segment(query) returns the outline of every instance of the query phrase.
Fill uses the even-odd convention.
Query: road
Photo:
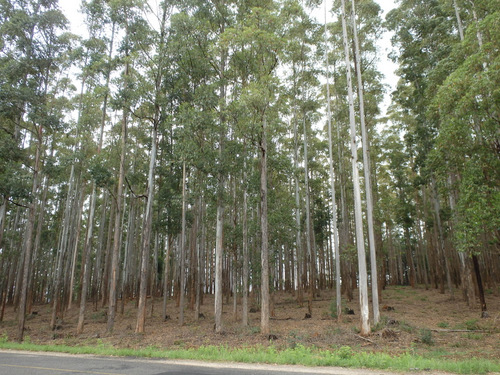
[[[195,361],[158,360],[150,359],[118,358],[101,357],[86,355],[79,355],[55,354],[0,350],[0,374],[5,375],[110,375],[207,375],[271,375],[286,374],[293,375],[300,374],[321,375],[325,374],[334,375],[388,375],[393,373],[378,371],[320,367],[316,368],[309,368],[298,366],[253,365],[229,363],[206,363]]]

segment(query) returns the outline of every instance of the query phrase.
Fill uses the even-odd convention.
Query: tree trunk
[[[487,310],[487,309],[484,291],[481,275],[478,258],[476,254],[472,254],[472,259],[474,267],[479,294],[480,301],[481,305],[481,310],[484,314]]]
[[[144,220],[145,224],[143,232],[140,277],[138,313],[135,331],[137,333],[143,333],[144,329],[146,314],[147,281],[148,263],[150,250],[152,226],[154,187],[154,181],[156,161],[157,151],[157,122],[155,118],[153,126],[149,169],[148,174],[148,193],[146,207],[145,218]]]
[[[309,271],[309,289],[308,312],[312,316],[312,304],[314,297],[316,286],[316,257],[315,259],[316,250],[314,246],[312,220],[311,216],[310,195],[309,178],[308,157],[307,136],[305,115],[304,113],[303,124],[303,128],[304,162],[305,195],[306,205],[306,236],[307,254],[310,268]]]
[[[450,298],[453,299],[454,295],[452,284],[448,259],[445,255],[445,247],[444,232],[442,227],[440,210],[441,211],[438,193],[435,179],[433,176],[431,179],[432,197],[437,228],[438,230],[438,246],[440,259],[444,262],[445,268],[446,279],[448,288],[450,294]]]
[[[340,319],[342,307],[341,296],[340,254],[338,226],[337,221],[337,208],[335,184],[335,179],[333,153],[333,143],[332,130],[331,111],[330,88],[330,77],[328,53],[328,40],[327,17],[327,12],[326,1],[325,4],[325,20],[324,27],[325,49],[326,76],[327,98],[327,112],[328,134],[329,165],[331,202],[332,206],[331,210],[332,214],[331,224],[333,233],[332,247],[335,255],[335,275],[336,297],[336,304],[337,318]]]
[[[109,292],[109,301],[108,312],[107,331],[108,333],[113,331],[114,323],[116,312],[117,288],[118,282],[118,269],[121,231],[120,229],[121,225],[122,211],[123,187],[125,176],[125,163],[127,138],[128,110],[126,104],[123,108],[123,112],[121,132],[121,149],[119,173],[116,200],[116,210],[114,226],[113,248],[112,252],[111,269],[111,276]],[[125,76],[130,75],[129,64],[128,62],[125,67]],[[128,56],[128,51],[126,53]]]
[[[378,280],[376,248],[373,214],[373,207],[374,209],[372,184],[370,155],[368,133],[366,127],[364,104],[364,92],[361,68],[361,56],[357,31],[355,8],[355,1],[351,0],[352,6],[352,24],[355,48],[355,61],[358,86],[358,96],[362,137],[364,174],[366,198],[366,215],[368,227],[368,231],[370,254],[371,272],[372,302],[374,319],[374,324],[378,324],[380,318],[378,288]]]
[[[83,187],[80,192],[79,207],[77,215],[77,229],[76,240],[74,244],[72,256],[71,267],[70,281],[69,290],[68,305],[68,309],[71,309],[73,300],[75,271],[77,260],[79,240],[81,228],[81,221],[83,210],[84,200],[85,196]]]
[[[295,114],[293,118],[294,124],[294,175],[295,197],[295,210],[296,232],[296,248],[297,270],[297,300],[300,306],[303,302],[302,274],[301,261],[303,252],[302,245],[301,222],[301,215],[300,194],[298,173],[299,167],[299,141],[297,119]]]
[[[184,325],[184,308],[185,286],[186,281],[185,268],[185,263],[186,249],[185,247],[186,227],[186,167],[185,162],[183,162],[182,187],[182,219],[181,217],[182,225],[181,233],[180,250],[180,285],[179,320],[179,324],[180,326]]]
[[[31,270],[31,257],[33,245],[33,235],[35,223],[35,215],[37,208],[37,201],[38,181],[41,161],[42,135],[42,128],[41,125],[38,129],[35,159],[33,170],[33,178],[31,195],[32,197],[32,201],[29,206],[28,220],[26,226],[25,236],[26,240],[25,242],[22,272],[22,281],[20,284],[20,300],[18,310],[18,325],[17,340],[22,343],[24,336],[24,331],[26,314],[27,296],[29,287],[28,283]]]
[[[91,253],[91,244],[93,235],[94,221],[94,216],[97,196],[95,180],[93,181],[91,199],[87,232],[82,253],[82,279],[80,297],[80,305],[78,322],[76,332],[79,334],[83,333],[84,323],[84,318],[86,306],[90,267]],[[106,73],[106,88],[103,102],[100,131],[99,142],[97,153],[101,153],[103,139],[104,129],[106,122],[108,100],[109,96],[108,91],[110,83],[111,71],[111,65],[110,63]],[[115,22],[113,22],[108,54],[109,63],[112,57],[115,32]]]
[[[264,115],[261,132],[261,138],[259,143],[261,168],[260,173],[260,192],[261,214],[261,334],[268,335],[270,330],[269,323],[270,304],[269,283],[269,261],[268,238],[268,231],[267,182],[267,120],[265,115]]]
[[[351,65],[349,55],[349,50],[347,36],[345,4],[345,0],[342,0],[342,16],[343,39],[345,58],[347,73],[347,78],[349,101],[350,124],[351,142],[351,157],[353,178],[355,210],[356,235],[356,239],[358,258],[359,286],[359,294],[361,317],[361,326],[360,335],[367,336],[370,332],[367,277],[365,248],[363,230],[360,185],[357,154],[356,128],[351,73]]]
[[[195,302],[195,318],[199,319],[201,311],[201,306],[203,270],[205,266],[203,257],[204,251],[205,238],[204,233],[204,209],[205,205],[202,194],[200,194],[198,205],[198,215],[197,222],[199,227],[201,227],[201,232],[200,239],[197,243],[196,250],[196,280],[195,287],[196,291]]]
[[[249,266],[250,258],[249,260],[248,237],[248,219],[247,210],[248,206],[247,187],[246,159],[244,160],[243,175],[243,191],[242,228],[242,247],[243,257],[242,276],[243,280],[242,293],[242,325],[247,327],[249,323],[248,318],[248,294],[249,270]]]

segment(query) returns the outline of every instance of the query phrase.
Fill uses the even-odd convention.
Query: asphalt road
[[[316,368],[308,368],[300,366],[286,366],[252,365],[228,363],[206,363],[195,361],[184,361],[104,357],[77,355],[38,353],[0,350],[0,375],[73,375],[77,374],[94,375],[201,375],[243,375],[312,374],[349,375],[386,375],[391,373],[378,371],[320,367]]]

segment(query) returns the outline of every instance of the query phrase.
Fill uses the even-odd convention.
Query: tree
[[[378,289],[378,279],[376,258],[376,249],[374,227],[373,211],[374,207],[372,186],[371,167],[369,145],[366,124],[364,104],[364,91],[361,67],[361,60],[360,45],[358,37],[356,18],[355,5],[354,0],[352,0],[352,8],[351,12],[353,34],[354,38],[356,67],[356,73],[358,84],[358,97],[362,138],[363,158],[366,198],[366,207],[368,229],[369,245],[370,249],[371,271],[372,297],[373,304],[374,324],[378,324],[380,318]]]
[[[26,239],[24,243],[19,282],[16,286],[16,292],[19,296],[18,315],[18,340],[22,342],[24,334],[25,315],[27,310],[29,285],[31,281],[32,263],[32,255],[36,246],[42,219],[41,215],[38,227],[35,227],[39,203],[44,197],[39,195],[39,189],[43,176],[43,162],[46,156],[45,149],[48,138],[63,127],[62,114],[63,109],[58,103],[58,96],[64,87],[63,82],[60,77],[60,70],[64,65],[65,53],[71,38],[63,33],[67,21],[53,0],[42,4],[30,1],[26,3],[7,1],[1,3],[3,41],[1,45],[2,53],[2,90],[1,107],[7,110],[2,116],[6,116],[14,127],[13,139],[16,143],[21,140],[21,134],[26,135],[29,141],[31,154],[26,167],[32,170],[31,191],[28,198],[28,216],[24,235]]]
[[[164,57],[167,50],[167,23],[170,10],[170,5],[166,0],[163,4],[160,27],[156,36],[157,40],[158,50],[157,55],[154,60],[150,62],[151,65],[149,75],[154,78],[154,82],[152,103],[148,103],[151,108],[147,108],[148,112],[144,115],[149,117],[152,124],[151,147],[148,173],[147,192],[147,200],[144,223],[145,223],[142,241],[141,271],[140,276],[140,289],[136,333],[143,333],[146,315],[146,308],[148,259],[150,254],[151,234],[153,227],[153,203],[155,187],[155,177],[157,154],[158,130],[161,123],[165,121],[166,115],[164,106],[165,102],[165,96],[164,77],[167,73],[167,68]],[[141,86],[147,87],[147,82],[143,82]]]
[[[354,104],[352,88],[351,69],[350,55],[348,46],[346,20],[346,14],[345,1],[342,0],[342,21],[345,61],[347,72],[347,76],[349,103],[351,143],[351,156],[354,189],[355,207],[356,237],[356,241],[358,256],[359,295],[361,314],[361,335],[368,335],[370,331],[369,317],[368,296],[367,276],[365,252],[364,241],[361,206],[360,183],[357,156],[356,128],[355,121]]]
[[[93,58],[89,60],[95,63],[81,69],[84,70],[84,79],[86,81],[91,74],[101,73],[101,69],[94,67],[102,64],[105,81],[104,86],[104,95],[102,99],[102,107],[100,115],[100,129],[96,155],[94,159],[95,164],[91,166],[91,174],[94,178],[92,184],[89,213],[89,219],[82,252],[82,279],[80,295],[80,303],[79,316],[77,328],[77,334],[82,334],[84,326],[87,297],[89,286],[89,276],[90,274],[95,211],[97,202],[97,191],[98,187],[105,187],[109,180],[109,175],[102,162],[101,154],[103,146],[104,129],[106,124],[110,82],[112,70],[112,59],[116,26],[116,21],[111,19],[108,13],[108,10],[101,1],[93,1],[84,5],[83,8],[87,15],[87,20],[90,36],[88,44],[88,55]],[[100,35],[103,25],[109,26],[111,22],[111,33],[108,42],[108,46],[104,47],[95,41],[105,37]],[[104,222],[101,222],[101,230],[104,230]],[[100,85],[96,83],[96,91],[98,91]],[[94,119],[90,117],[89,122],[93,122]],[[100,59],[96,58],[100,52]],[[85,72],[88,68],[88,73]]]

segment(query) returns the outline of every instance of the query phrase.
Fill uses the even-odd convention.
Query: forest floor
[[[212,345],[217,346],[222,345],[230,348],[274,345],[277,349],[294,347],[299,344],[324,349],[336,349],[346,345],[355,351],[384,352],[393,355],[409,353],[453,359],[481,358],[495,360],[500,359],[500,291],[487,293],[488,318],[481,318],[479,304],[470,309],[461,299],[460,291],[456,291],[454,300],[434,289],[426,290],[422,287],[388,287],[382,294],[381,309],[382,323],[373,328],[374,332],[365,338],[358,335],[359,319],[359,308],[356,295],[352,302],[344,302],[345,306],[353,310],[354,315],[343,315],[341,322],[331,317],[331,307],[334,296],[333,291],[323,291],[313,301],[311,318],[305,319],[307,311],[307,302],[300,306],[293,295],[277,292],[274,297],[274,314],[270,323],[273,340],[260,334],[260,312],[249,313],[250,325],[246,328],[234,319],[232,299],[223,309],[224,333],[218,334],[214,333],[213,296],[205,296],[201,310],[204,317],[194,320],[194,312],[186,307],[184,324],[181,328],[178,323],[179,310],[172,299],[168,301],[167,320],[161,315],[162,300],[148,301],[148,316],[144,335],[134,333],[136,318],[135,300],[127,303],[123,314],[118,313],[113,334],[106,334],[106,306],[95,309],[93,304],[88,305],[84,334],[75,335],[79,309],[75,305],[67,312],[55,331],[50,330],[51,305],[34,306],[26,324],[26,336],[32,343],[77,346],[110,345],[120,348],[144,348],[153,346],[158,348],[181,349]],[[6,307],[4,321],[0,323],[0,335],[13,340],[17,329],[16,316],[12,307]],[[237,310],[237,318],[241,319],[241,311]]]

